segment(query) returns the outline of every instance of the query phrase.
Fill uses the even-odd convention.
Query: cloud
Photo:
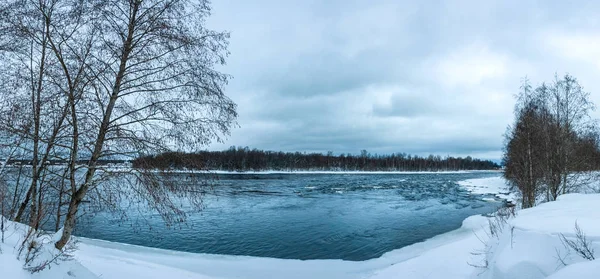
[[[572,33],[562,30],[558,31],[550,32],[544,35],[543,39],[549,47],[550,51],[553,51],[557,56],[562,57],[568,60],[572,60],[587,64],[594,66],[600,71],[600,36],[596,33],[588,33],[578,32]]]
[[[502,54],[492,52],[487,45],[479,43],[474,43],[449,54],[445,57],[436,58],[432,66],[437,79],[446,86],[451,87],[464,85],[469,86],[479,85],[492,79],[500,79],[505,78],[509,70],[507,63],[507,57]]]
[[[589,1],[575,5],[562,1],[406,1],[384,0],[366,1],[268,0],[246,1],[214,1],[213,15],[208,22],[210,28],[232,31],[228,64],[222,70],[235,76],[225,91],[239,106],[239,126],[224,144],[213,144],[210,149],[222,149],[234,144],[272,150],[349,153],[358,153],[362,148],[374,153],[403,152],[421,154],[477,155],[485,158],[500,159],[503,133],[512,120],[513,96],[517,92],[522,78],[526,76],[535,84],[552,79],[554,73],[572,73],[591,93],[600,90],[595,81],[600,73],[600,37],[596,35],[600,27],[598,12],[600,3]],[[600,103],[599,94],[592,94],[593,101]]]

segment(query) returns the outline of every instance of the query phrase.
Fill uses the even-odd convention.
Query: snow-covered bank
[[[487,195],[493,195],[499,198],[514,202],[517,198],[514,192],[511,192],[508,185],[506,184],[506,180],[500,176],[495,177],[470,179],[458,182],[458,184],[468,191],[474,194]]]
[[[7,242],[1,246],[3,253],[0,257],[0,271],[11,271],[9,278],[82,278],[86,279],[105,278],[199,278],[203,279],[246,278],[250,279],[277,278],[304,279],[304,278],[329,279],[395,278],[394,269],[387,268],[408,266],[412,272],[419,272],[427,262],[432,260],[439,264],[445,264],[447,269],[451,264],[457,263],[470,256],[470,251],[466,246],[475,248],[482,243],[473,241],[472,236],[473,231],[482,229],[488,220],[480,215],[467,218],[460,229],[437,236],[427,241],[386,253],[380,258],[359,262],[336,260],[291,260],[238,256],[198,254],[165,250],[83,238],[79,238],[78,250],[74,253],[74,261],[61,262],[60,269],[53,265],[51,269],[32,275],[22,270],[22,262],[16,260],[15,255],[22,231],[14,229],[19,226],[10,223]],[[466,264],[464,269],[457,269],[457,275],[465,274],[472,268]],[[453,254],[454,261],[446,261],[445,258]],[[464,253],[455,249],[461,248]],[[463,278],[459,276],[450,278]]]
[[[444,263],[443,257],[464,244],[479,245],[471,240],[473,230],[480,230],[488,220],[481,216],[468,217],[460,229],[437,236],[429,240],[386,253],[380,258],[359,262],[339,260],[292,260],[239,256],[199,254],[158,249],[91,239],[79,238],[78,248],[73,261],[62,262],[60,270],[54,268],[32,275],[22,270],[22,263],[16,260],[14,254],[19,241],[18,237],[20,232],[14,230],[14,223],[9,226],[7,243],[1,246],[4,253],[0,258],[0,271],[11,270],[15,276],[6,278],[82,278],[86,279],[107,278],[186,278],[215,279],[238,278],[258,279],[269,278],[279,278],[302,279],[306,278],[329,279],[397,278],[396,276],[385,277],[386,268],[405,262],[421,262],[432,260],[427,255],[437,255],[440,263]],[[463,248],[462,256],[468,257],[470,252]],[[454,252],[454,256],[458,263],[459,253]],[[80,267],[86,268],[83,272]]]
[[[247,278],[251,279],[268,278],[328,278],[332,279],[395,278],[394,272],[398,268],[406,269],[418,278],[417,274],[429,262],[435,262],[446,270],[459,263],[469,261],[471,250],[483,245],[473,238],[473,231],[482,231],[488,219],[481,216],[473,216],[464,221],[462,228],[435,237],[424,242],[414,244],[385,254],[379,258],[360,262],[337,260],[312,260],[308,261],[236,256],[198,254],[164,250],[90,239],[80,238],[79,250],[75,254],[75,261],[63,262],[61,268],[65,273],[76,274],[77,278]],[[457,265],[463,269],[456,269],[456,278],[461,278],[473,268],[468,265]],[[75,272],[82,266],[95,276],[92,277],[82,277],[81,272]],[[13,251],[18,242],[13,239],[12,244],[3,247],[3,251]],[[41,272],[47,276],[37,277],[32,278],[56,278],[56,270],[52,273]],[[18,270],[22,272],[20,262],[14,262],[14,255],[10,254],[13,260],[12,266],[17,265]],[[445,260],[452,253],[453,262]],[[0,265],[0,270],[4,270],[3,264],[9,264],[3,261]],[[30,276],[27,272],[24,276]]]
[[[511,279],[540,279],[545,278],[556,279],[577,278],[582,279],[597,278],[600,273],[600,260],[588,261],[563,244],[559,237],[563,235],[570,240],[575,240],[575,221],[580,226],[594,251],[600,251],[600,194],[570,194],[559,197],[558,201],[546,203],[536,207],[519,211],[515,217],[508,220],[497,236],[492,236],[486,224],[478,223],[482,228],[473,227],[472,233],[441,246],[429,250],[412,259],[400,262],[379,272],[371,279],[410,278],[456,278]],[[464,224],[462,230],[469,226]],[[594,256],[599,259],[600,254]]]
[[[32,278],[32,276],[25,271],[22,267],[22,263],[16,259],[12,251],[7,251],[8,246],[0,244],[1,251],[0,252],[0,271],[2,275],[2,278],[21,279]]]
[[[543,204],[537,207],[519,211],[516,217],[508,220],[502,231],[495,236],[490,235],[487,216],[474,216],[467,218],[459,229],[385,254],[379,258],[358,262],[338,260],[291,260],[238,256],[198,254],[157,249],[91,239],[79,238],[79,249],[75,252],[73,261],[63,262],[60,266],[32,275],[22,269],[22,263],[15,259],[16,247],[22,235],[18,225],[10,223],[6,243],[0,245],[3,253],[0,257],[1,278],[82,278],[86,279],[105,278],[191,278],[214,279],[244,278],[253,279],[271,278],[358,279],[427,278],[481,278],[485,279],[512,278],[519,279],[554,278],[596,278],[600,267],[600,261],[587,261],[565,247],[560,240],[560,234],[573,239],[575,221],[583,229],[596,251],[600,251],[600,194],[568,194],[560,197],[558,201]],[[478,185],[490,182],[485,189],[500,185],[497,179],[473,181],[469,185]]]
[[[375,279],[412,278],[416,279],[425,278],[434,278],[457,279],[469,278],[478,270],[474,265],[478,263],[479,259],[471,253],[482,250],[485,244],[480,239],[485,239],[485,235],[484,229],[487,224],[487,218],[480,216],[473,216],[466,219],[460,229],[441,236],[439,245],[432,245],[437,239],[435,238],[416,245],[423,245],[429,247],[414,257],[396,263],[383,269],[376,271],[374,275],[367,278]],[[398,252],[402,252],[402,248]]]
[[[33,241],[35,257],[28,254],[25,248],[19,256],[19,249],[29,229],[26,225],[15,223],[5,220],[4,243],[0,243],[0,278],[21,279],[60,279],[73,278],[94,279],[98,278],[77,260],[59,261],[54,261],[55,258],[60,258],[58,251],[54,248],[54,244],[57,240],[60,234],[50,235],[44,235],[37,237],[32,237]],[[33,270],[41,266],[47,266],[43,270],[32,273],[26,270],[25,267]],[[31,260],[26,266],[24,263],[26,258],[31,258]]]
[[[81,239],[80,248],[76,255],[78,260],[85,266],[98,275],[107,278],[116,278],[122,274],[142,274],[148,278],[165,278],[157,275],[158,270],[169,270],[169,274],[176,274],[182,278],[193,273],[198,276],[188,278],[246,278],[250,279],[277,278],[301,279],[308,278],[322,279],[363,278],[397,278],[376,275],[379,271],[395,264],[411,260],[418,259],[429,251],[444,251],[448,253],[465,243],[461,240],[467,239],[472,245],[482,244],[470,241],[473,230],[480,230],[488,220],[481,216],[475,216],[467,219],[461,229],[437,236],[429,240],[386,253],[380,258],[359,262],[336,260],[292,260],[238,256],[197,254],[171,251],[102,241],[87,239]],[[122,261],[133,262],[137,265],[119,266]],[[149,271],[140,273],[137,267],[143,267]],[[470,252],[466,250],[463,256],[468,257]],[[442,264],[442,258],[438,258]]]
[[[598,268],[598,262],[591,263],[566,246],[560,238],[561,234],[571,240],[576,240],[575,227],[576,222],[590,242],[592,250],[600,251],[600,194],[567,194],[559,197],[557,201],[545,203],[535,207],[519,211],[517,217],[510,220],[498,238],[492,238],[489,244],[489,252],[487,258],[490,267],[482,278],[499,278],[530,279],[545,278],[556,273],[556,277],[550,278],[597,278],[598,274],[593,277],[583,277],[575,276],[580,272],[591,269]],[[557,271],[567,266],[584,262],[584,264],[571,267],[558,273]],[[597,253],[596,258],[600,257]]]
[[[600,274],[600,260],[590,261],[582,262],[570,265],[562,269],[548,277],[548,279],[572,279],[577,278],[575,279],[590,278],[598,278]]]

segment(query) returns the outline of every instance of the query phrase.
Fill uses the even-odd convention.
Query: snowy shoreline
[[[378,258],[362,261],[351,261],[335,259],[323,260],[300,260],[245,256],[193,253],[140,246],[94,239],[76,237],[78,248],[74,255],[75,261],[62,262],[59,266],[32,276],[23,271],[20,264],[11,253],[0,254],[0,270],[6,271],[11,279],[40,278],[62,278],[67,273],[76,278],[92,279],[103,278],[192,278],[210,279],[241,278],[253,279],[276,278],[303,279],[307,278],[322,279],[344,279],[383,278],[380,273],[391,267],[398,267],[404,263],[431,259],[422,256],[435,251],[442,251],[446,253],[457,250],[456,245],[476,245],[477,243],[469,240],[474,230],[481,230],[488,220],[482,216],[473,216],[467,218],[459,229],[438,235],[430,239],[388,252]],[[13,251],[18,239],[9,237],[2,251]],[[10,236],[19,236],[14,231]],[[9,228],[22,226],[13,224]]]
[[[46,278],[54,279],[75,277],[87,279],[106,278],[190,278],[213,279],[241,278],[256,279],[268,278],[361,279],[424,278],[482,278],[486,279],[499,278],[531,279],[546,278],[593,278],[600,269],[600,261],[587,261],[567,252],[559,239],[560,233],[572,238],[574,222],[578,222],[592,241],[600,241],[600,211],[595,210],[600,204],[600,194],[568,194],[560,197],[558,201],[546,203],[536,207],[519,211],[516,217],[506,220],[505,229],[494,237],[489,234],[489,218],[479,215],[466,218],[460,228],[408,246],[388,252],[378,258],[362,261],[328,260],[297,260],[243,256],[189,253],[78,237],[79,248],[74,255],[74,261],[63,262],[51,269],[32,275],[24,271],[13,253],[19,240],[20,225],[9,224],[7,243],[0,246],[0,269],[6,277],[15,279]],[[505,195],[499,192],[506,190],[505,183],[501,177],[462,180],[458,184],[475,194]],[[567,256],[563,259],[566,267],[556,261],[556,252]],[[600,245],[594,242],[594,248],[600,251]]]
[[[447,259],[437,258],[463,247],[472,247],[476,249],[480,242],[472,239],[473,231],[483,235],[482,229],[487,223],[487,218],[478,215],[465,218],[461,227],[420,242],[385,253],[381,257],[363,261],[349,261],[336,259],[326,260],[299,260],[227,255],[193,253],[147,247],[101,240],[77,237],[79,248],[75,253],[76,264],[62,263],[60,270],[67,268],[72,274],[81,274],[85,270],[101,278],[202,278],[206,279],[227,278],[247,278],[251,279],[274,278],[297,278],[336,279],[387,278],[388,269],[394,267],[426,265],[424,261],[431,261],[431,257],[435,257],[434,261],[447,262]],[[465,257],[454,257],[455,260],[461,260]],[[458,182],[463,185],[471,180]],[[29,277],[13,277],[17,278],[31,278]]]
[[[414,261],[423,255],[431,251],[440,250],[447,252],[456,250],[456,246],[444,247],[450,244],[464,245],[474,231],[481,230],[487,222],[487,218],[478,215],[467,218],[460,228],[408,246],[388,252],[378,258],[362,261],[349,261],[336,259],[322,260],[301,260],[243,256],[193,253],[174,251],[91,239],[77,238],[81,241],[77,256],[85,266],[95,273],[100,272],[109,279],[124,273],[108,273],[105,264],[94,261],[98,257],[106,256],[146,262],[159,265],[166,264],[170,267],[181,269],[181,278],[188,272],[198,273],[209,277],[189,277],[193,278],[246,278],[251,279],[278,278],[302,279],[307,278],[324,279],[328,278],[337,279],[383,278],[377,274],[386,268],[409,261]],[[139,277],[140,273],[136,270],[131,270],[130,276]],[[164,278],[154,277],[149,273],[141,277],[148,278]],[[468,241],[474,245],[478,243]],[[125,276],[120,278],[130,278]]]

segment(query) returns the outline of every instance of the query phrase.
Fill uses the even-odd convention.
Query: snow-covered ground
[[[600,194],[568,194],[560,197],[558,201],[543,204],[534,208],[519,211],[515,217],[508,220],[501,231],[495,236],[490,235],[487,217],[475,216],[467,218],[459,229],[407,247],[386,253],[380,258],[358,262],[338,260],[291,260],[237,256],[197,254],[157,249],[81,238],[73,260],[32,275],[22,270],[22,263],[15,259],[16,248],[20,240],[24,226],[10,223],[6,243],[0,245],[0,278],[86,278],[202,278],[206,279],[247,278],[316,278],[382,279],[401,278],[481,278],[485,279],[508,278],[549,278],[553,279],[568,278],[597,278],[600,270],[600,261],[587,261],[562,245],[559,237],[561,233],[573,240],[575,221],[583,229],[595,250],[600,252]],[[501,178],[490,178],[460,182],[465,187],[471,187],[474,193],[493,193],[493,188],[503,191]]]
[[[16,259],[14,253],[13,255],[12,250],[7,250],[9,246],[0,244],[0,248],[3,250],[0,253],[0,272],[3,278],[20,279],[31,278],[30,274],[27,273],[22,267],[22,263]]]
[[[548,277],[548,279],[573,279],[598,278],[600,274],[600,260],[596,260],[592,261],[588,261],[570,265],[562,269]]]
[[[399,278],[472,278],[495,279],[537,279],[548,278],[553,279],[574,278],[583,279],[600,277],[600,260],[589,261],[580,256],[572,249],[566,247],[560,240],[561,234],[571,240],[575,240],[575,221],[584,232],[594,251],[600,251],[600,194],[570,194],[559,197],[558,201],[545,203],[533,208],[518,211],[516,217],[509,219],[497,236],[492,236],[485,223],[467,219],[461,230],[469,227],[473,228],[472,233],[441,246],[433,248],[412,259],[398,263],[378,272],[374,278],[380,279]],[[595,258],[600,258],[600,252],[596,253]]]
[[[549,278],[598,278],[598,273],[591,277],[579,276],[574,275],[583,274],[592,269],[598,269],[599,263],[587,261],[573,250],[566,247],[560,239],[561,234],[571,240],[575,240],[575,224],[577,223],[586,236],[591,245],[592,250],[600,251],[600,194],[567,194],[559,197],[557,201],[545,203],[532,208],[519,211],[517,217],[509,221],[507,227],[497,238],[490,242],[490,249],[487,259],[491,267],[484,278],[526,278],[531,279],[551,277]],[[568,268],[563,270],[565,263]],[[600,257],[597,253],[596,258]]]

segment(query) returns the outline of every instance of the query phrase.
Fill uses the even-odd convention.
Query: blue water
[[[465,174],[316,174],[220,175],[213,189],[204,198],[206,207],[201,213],[192,213],[185,225],[170,229],[163,225],[158,215],[151,212],[142,212],[136,216],[151,226],[136,226],[138,220],[133,219],[128,222],[118,222],[115,218],[105,213],[85,218],[77,225],[76,234],[80,236],[182,251],[218,254],[241,255],[296,259],[329,259],[364,260],[378,257],[386,252],[406,246],[458,228],[466,217],[472,215],[490,213],[504,204],[500,201],[492,202],[482,200],[482,196],[472,195],[460,188],[456,182],[472,178],[498,176],[498,173],[469,173]]]

